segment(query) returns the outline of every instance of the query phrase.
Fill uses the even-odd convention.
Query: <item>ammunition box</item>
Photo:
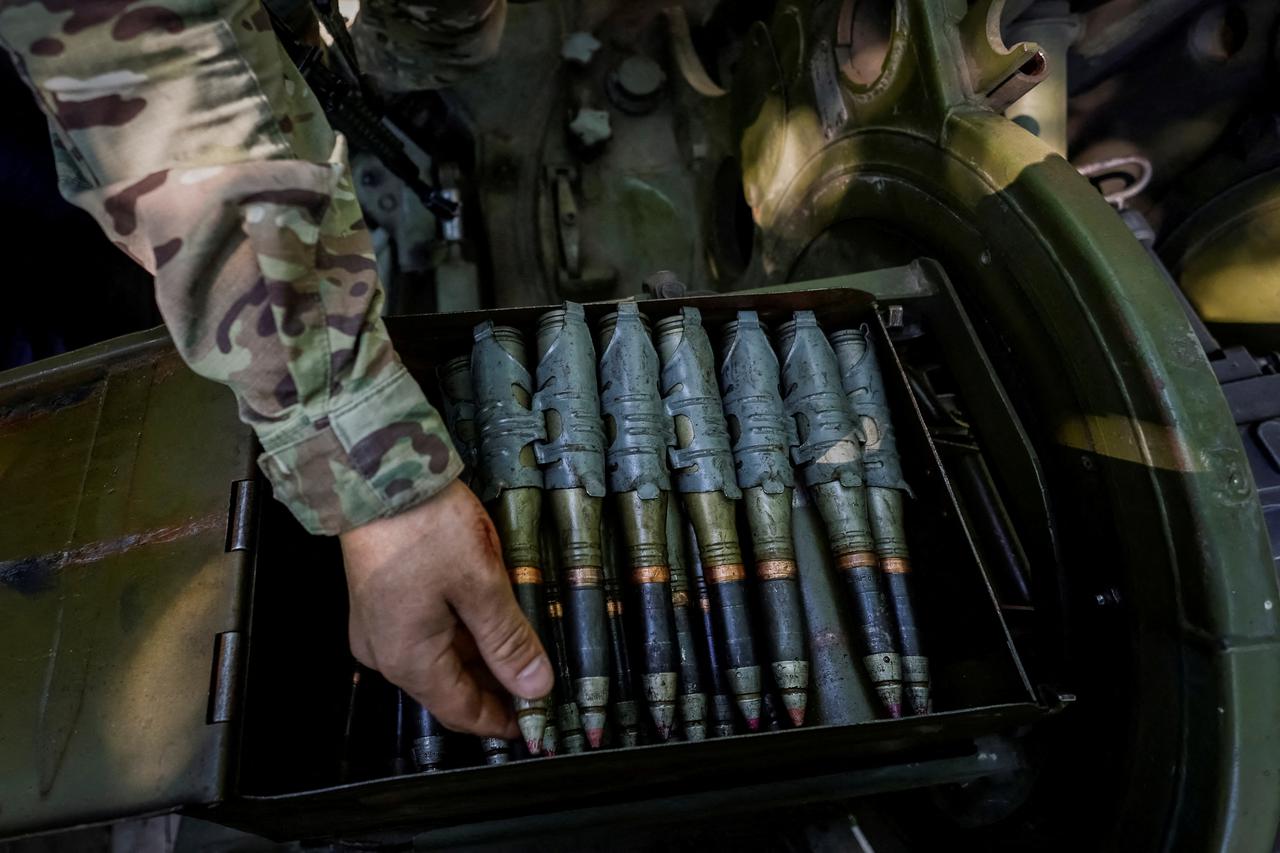
[[[416,837],[428,845],[512,836],[529,820],[544,828],[628,815],[637,819],[849,798],[857,794],[971,780],[1010,768],[975,748],[975,738],[1014,730],[1062,707],[1031,688],[968,526],[880,314],[891,305],[906,305],[942,328],[954,359],[982,365],[981,348],[944,276],[933,264],[921,264],[774,290],[643,302],[640,309],[652,323],[697,306],[708,329],[718,329],[748,308],[773,328],[797,310],[813,310],[829,330],[866,322],[878,345],[905,475],[916,492],[905,517],[916,579],[922,645],[930,657],[934,714],[893,720],[820,713],[833,699],[812,702],[816,724],[797,729],[526,760],[341,782],[343,731],[351,694],[344,577],[336,540],[307,536],[253,474],[253,437],[238,421],[231,393],[187,371],[161,331],[138,335],[0,375],[0,619],[0,838],[171,809],[278,839]],[[544,307],[391,318],[387,323],[403,359],[438,404],[437,369],[449,358],[470,351],[475,324],[489,319],[534,339]],[[990,397],[998,378],[962,375],[961,390]],[[588,304],[584,309],[592,330],[613,305]],[[826,551],[810,543],[796,549],[799,562]],[[816,667],[809,695],[825,689]],[[653,782],[679,778],[678,792]],[[864,683],[857,703],[867,710]]]

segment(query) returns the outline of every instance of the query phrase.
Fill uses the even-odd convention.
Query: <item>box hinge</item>
[[[231,720],[238,705],[240,680],[238,676],[241,660],[241,631],[229,631],[216,634],[211,686],[207,719],[208,723],[224,723]]]
[[[229,552],[250,550],[256,506],[257,484],[252,478],[233,482],[230,503],[225,551]]]

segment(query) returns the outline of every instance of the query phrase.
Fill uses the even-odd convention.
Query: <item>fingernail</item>
[[[540,655],[519,673],[516,678],[519,685],[526,687],[530,691],[522,697],[532,699],[538,698],[545,692],[543,672],[549,672],[549,663],[544,655]]]

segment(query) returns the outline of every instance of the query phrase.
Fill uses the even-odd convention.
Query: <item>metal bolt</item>
[[[904,309],[902,305],[898,304],[892,304],[887,307],[887,317],[886,324],[889,329],[901,329],[904,325]]]
[[[661,88],[665,81],[665,74],[655,61],[643,56],[632,56],[623,61],[616,72],[619,85],[630,95],[642,98],[652,96]]]

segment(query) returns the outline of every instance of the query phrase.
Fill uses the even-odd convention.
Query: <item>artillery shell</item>
[[[483,761],[486,766],[494,766],[509,763],[511,759],[510,746],[507,741],[501,738],[484,737],[479,739]]]
[[[861,629],[864,648],[863,661],[889,716],[900,717],[902,701],[901,662],[881,587],[867,507],[863,475],[860,435],[843,388],[837,358],[811,311],[800,311],[779,329],[783,353],[782,373],[787,391],[783,406],[804,426],[798,430],[792,456],[801,465],[802,479],[810,488],[826,525],[831,549],[838,570],[845,576]]]
[[[869,516],[892,613],[896,641],[902,656],[902,667],[907,704],[912,714],[928,713],[930,692],[928,662],[921,647],[911,587],[910,560],[905,533],[903,506],[907,485],[902,473],[891,412],[873,341],[864,327],[835,332],[831,339],[840,366],[842,385],[852,410],[859,421],[864,441],[864,474],[867,485]]]
[[[678,652],[673,626],[673,615],[666,537],[667,492],[660,492],[651,500],[641,500],[637,491],[616,495],[620,535],[637,603],[644,664],[642,671],[646,703],[660,742],[667,740],[674,723],[677,683]]]
[[[633,686],[633,675],[627,639],[627,631],[624,619],[624,607],[616,570],[617,558],[617,544],[606,525],[602,525],[603,555],[603,576],[608,622],[610,649],[610,698],[612,702],[614,724],[619,746],[626,747],[637,745],[639,741],[638,718]]]
[[[539,635],[544,637],[540,531],[543,476],[531,457],[533,445],[544,433],[532,408],[531,381],[526,367],[523,340],[517,330],[488,323],[477,327],[469,370],[459,358],[448,362],[442,376],[442,389],[451,411],[447,422],[453,425],[455,442],[466,448],[467,436],[463,431],[468,415],[475,417],[469,434],[479,438],[480,446],[468,449],[467,455],[476,463],[476,478],[481,494],[488,498],[503,551],[504,561],[522,612]],[[548,697],[526,699],[517,697],[514,702],[520,733],[531,755],[539,755],[550,704]],[[468,379],[474,399],[466,398]]]
[[[552,573],[547,579],[544,585],[547,613],[547,632],[550,642],[543,640],[556,671],[555,686],[552,693],[552,706],[555,712],[555,732],[558,748],[569,754],[580,752],[586,748],[579,711],[576,703],[568,692],[572,686],[572,677],[569,665],[563,621],[563,608],[559,598],[558,585]],[[544,729],[544,744],[546,740],[546,733]]]
[[[752,640],[750,616],[746,608],[745,575],[734,515],[734,501],[742,496],[734,472],[734,463],[715,373],[714,356],[697,308],[682,308],[680,314],[657,323],[656,345],[662,365],[660,387],[666,409],[674,420],[675,443],[668,449],[675,481],[693,525],[723,646],[726,679],[749,731],[759,728],[760,704],[760,670]]]
[[[602,562],[600,535],[601,504],[604,493],[604,440],[596,378],[595,352],[581,305],[567,301],[562,308],[545,313],[539,320],[537,339],[539,358],[534,406],[546,416],[546,440],[534,446],[543,473],[559,535],[562,598],[565,604],[570,654],[573,662],[574,690],[588,741],[594,749],[602,743],[609,693],[608,632],[601,572]]]
[[[793,527],[802,606],[804,610],[811,664],[811,684],[808,714],[818,725],[846,725],[875,719],[878,702],[857,659],[855,639],[859,636],[840,603],[848,597],[841,595],[832,557],[826,543],[826,527],[803,487],[797,487],[793,497]]]
[[[447,730],[436,721],[429,711],[416,703],[410,703],[413,712],[409,721],[412,738],[412,756],[414,764],[419,772],[428,772],[443,769],[446,756],[446,748]]]
[[[685,495],[697,548],[698,559],[694,562],[695,572],[700,568],[708,589],[715,623],[715,636],[719,641],[725,678],[748,730],[755,731],[759,728],[761,708],[761,675],[754,648],[750,613],[748,609],[744,568],[737,540],[733,503],[714,491]]]
[[[739,311],[736,320],[728,324],[720,375],[725,415],[731,425],[737,480],[742,491],[750,532],[762,612],[766,627],[771,671],[793,725],[802,726],[805,715],[809,669],[792,542],[791,495],[794,478],[788,454],[790,423],[786,417],[780,390],[780,367],[763,327],[754,311]]]

